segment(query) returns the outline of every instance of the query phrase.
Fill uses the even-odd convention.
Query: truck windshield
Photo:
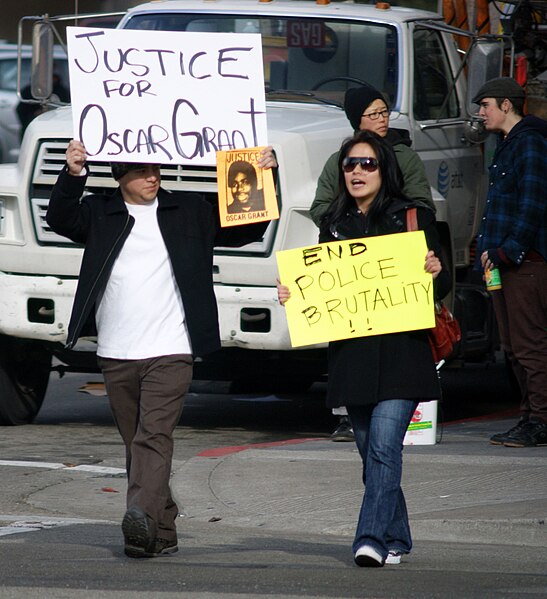
[[[397,36],[395,27],[370,22],[328,21],[313,19],[223,15],[167,13],[153,14],[135,14],[125,25],[126,29],[197,32],[260,33],[262,37],[265,84],[268,100],[306,102],[325,102],[341,105],[345,91],[349,88],[368,83],[387,94],[392,104],[397,94],[398,69],[397,58]]]

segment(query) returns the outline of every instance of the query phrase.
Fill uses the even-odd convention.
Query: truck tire
[[[38,413],[43,402],[47,388],[51,366],[51,355],[43,345],[37,342],[4,337],[0,337],[0,425],[19,425],[31,423]]]

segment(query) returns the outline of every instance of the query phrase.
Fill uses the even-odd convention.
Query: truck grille
[[[65,163],[65,154],[69,139],[64,140],[45,140],[39,145],[29,195],[37,239],[43,245],[73,244],[69,240],[54,233],[47,224],[45,217],[52,188]],[[161,171],[162,187],[174,191],[189,191],[203,194],[206,199],[216,204],[217,185],[216,168],[212,166],[190,165],[162,165]],[[109,163],[88,161],[89,174],[85,194],[107,191],[117,187],[117,182],[112,178]],[[250,244],[241,248],[217,248],[215,253],[225,255],[265,255],[269,253],[273,242],[274,230],[271,224],[261,241]]]
[[[214,166],[172,165],[162,165],[161,174],[163,187],[171,190],[192,191],[202,193],[217,193],[217,183],[216,170]],[[51,188],[54,184],[65,163],[65,152],[68,145],[68,140],[59,142],[47,141],[42,143],[39,148],[33,176],[33,185],[38,186],[45,185]],[[88,160],[89,174],[86,187],[93,189],[116,188],[117,182],[112,178],[109,163],[97,162]]]

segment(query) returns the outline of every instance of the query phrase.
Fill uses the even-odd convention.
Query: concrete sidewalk
[[[514,425],[516,419],[481,419],[439,426],[442,439],[437,445],[407,446],[404,453],[403,487],[405,491],[414,539],[420,540],[547,547],[547,447],[517,449],[490,445],[488,439],[493,433],[504,431]],[[173,474],[172,487],[184,517],[206,522],[222,521],[223,525],[298,533],[319,533],[352,537],[362,497],[360,458],[353,443],[335,443],[325,438],[289,441],[282,443],[225,448],[204,452],[186,462]]]

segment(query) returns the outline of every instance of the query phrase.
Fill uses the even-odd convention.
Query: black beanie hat
[[[361,117],[365,110],[374,100],[379,99],[383,101],[387,104],[387,100],[383,94],[375,88],[369,85],[365,85],[358,88],[351,88],[346,91],[344,102],[344,108],[346,115],[354,130],[358,131],[360,127]]]
[[[518,84],[516,80],[510,77],[501,77],[499,78],[491,79],[484,84],[473,98],[473,103],[480,103],[484,98],[509,99],[525,99],[525,90]]]
[[[132,163],[112,162],[110,164],[113,178],[117,181],[123,177],[124,175],[133,170],[137,170],[142,168],[147,164],[139,163]]]

